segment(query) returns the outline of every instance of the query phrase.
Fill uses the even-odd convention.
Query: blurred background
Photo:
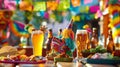
[[[74,21],[73,25],[73,30],[75,33],[77,29],[84,29],[83,26],[87,24],[88,25],[90,29],[95,28],[97,28],[98,32],[98,36],[99,35],[103,33],[106,38],[108,33],[106,33],[109,28],[112,28],[113,32],[115,31],[117,33],[113,33],[114,37],[118,35],[120,35],[120,27],[120,0],[0,0],[0,22],[0,27],[5,34],[5,36],[9,35],[8,36],[10,37],[6,37],[8,39],[9,43],[9,44],[14,46],[19,44],[21,42],[20,39],[27,36],[29,33],[24,29],[26,24],[31,24],[37,29],[41,28],[40,27],[40,26],[45,25],[48,29],[51,28],[52,28],[54,36],[57,36],[59,28],[64,29],[69,25],[71,19],[75,20]],[[29,38],[28,43],[28,45],[31,45],[30,40]],[[2,34],[0,35],[1,39],[1,43],[0,44],[2,44],[2,38]],[[4,27],[1,26],[4,24]],[[47,37],[47,32],[46,35]],[[0,33],[2,33],[1,31]]]

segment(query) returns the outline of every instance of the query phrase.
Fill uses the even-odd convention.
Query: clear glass
[[[44,39],[44,35],[43,31],[38,30],[34,30],[36,31],[33,31],[31,36],[33,48],[33,55],[36,56],[41,56],[42,58],[42,50]]]
[[[88,38],[88,34],[86,30],[77,30],[76,34],[75,43],[76,41],[77,51],[77,58],[82,58],[82,52],[81,54],[82,50],[87,49],[87,44]]]

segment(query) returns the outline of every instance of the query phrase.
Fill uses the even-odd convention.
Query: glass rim
[[[81,29],[79,29],[75,32],[78,33],[87,33],[87,30]]]

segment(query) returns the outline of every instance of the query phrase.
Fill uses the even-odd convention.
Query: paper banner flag
[[[80,12],[80,7],[73,7],[71,4],[70,6],[70,10],[73,15],[79,14]]]
[[[49,19],[49,13],[47,12],[45,12],[44,17],[45,19]]]
[[[95,13],[100,9],[99,6],[95,5],[96,6],[91,6],[90,8],[90,12],[93,13]]]
[[[35,2],[34,5],[34,11],[45,11],[46,9],[46,3],[44,2]]]
[[[16,1],[12,0],[4,0],[4,8],[8,9],[9,10],[15,10],[16,8]]]
[[[84,4],[88,4],[92,2],[94,0],[84,0]]]
[[[25,10],[32,11],[33,10],[33,6],[31,2],[26,1],[22,1],[22,3],[21,1],[19,5],[20,9],[21,10]]]
[[[94,13],[93,15],[92,13],[90,16],[90,19],[94,19],[95,17]]]
[[[56,10],[60,11],[64,11],[67,10],[70,6],[70,1],[68,0],[63,1],[65,0],[63,0],[59,2],[61,3],[58,5],[58,9]]]
[[[72,16],[72,19],[75,21],[80,21],[80,16]]]
[[[89,11],[89,6],[80,6],[80,13],[88,13]]]
[[[57,3],[61,2],[59,1],[61,0],[56,0]]]
[[[59,4],[55,1],[47,1],[47,9],[52,10],[56,10],[56,9],[58,5]]]
[[[80,6],[80,0],[71,0],[72,6],[75,7]]]
[[[101,17],[102,15],[102,13],[99,9],[95,15],[95,17],[96,19]]]

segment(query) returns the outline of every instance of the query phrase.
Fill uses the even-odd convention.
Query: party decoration
[[[32,11],[33,10],[33,6],[31,2],[27,1],[21,1],[19,5],[20,10],[24,10],[22,11],[26,10],[27,11]]]
[[[80,13],[89,13],[89,6],[80,6]]]
[[[96,13],[98,9],[99,10],[100,9],[98,5],[94,5],[96,6],[91,6],[90,9],[91,14],[92,13]]]
[[[9,10],[15,10],[16,8],[16,1],[12,0],[4,0],[4,8],[8,9]]]
[[[14,34],[15,35],[19,37],[24,36],[24,37],[28,37],[29,35],[27,31],[26,32],[24,28],[25,26],[26,25],[21,22],[17,21],[13,21],[13,23],[11,20],[10,25],[10,29]]]
[[[26,31],[30,33],[32,33],[32,31],[35,30],[34,26],[32,24],[27,24],[27,26],[26,24],[24,28],[25,30]]]
[[[37,13],[41,13],[39,14],[41,15],[37,14],[37,15],[42,17],[46,17],[46,19],[48,15],[46,15],[48,14],[44,12],[46,11],[41,11]]]
[[[119,16],[120,8],[119,10],[120,6],[116,5],[109,5],[109,7],[108,7],[110,15],[114,16],[110,18],[110,22],[108,26],[112,29],[113,33],[112,36],[113,34],[113,38],[115,38],[115,37],[120,35],[120,31],[119,33],[120,29],[120,14]]]
[[[87,4],[92,2],[94,0],[84,0],[84,4]]]
[[[72,16],[72,19],[75,21],[80,21],[80,16],[79,15],[77,16]]]
[[[46,9],[46,3],[42,1],[43,2],[35,2],[34,5],[34,9],[32,10],[37,11],[45,11]]]
[[[63,11],[67,10],[70,6],[70,1],[68,0],[64,0],[60,1],[60,5],[59,3],[57,10],[59,11]]]
[[[51,45],[51,48],[55,51],[60,53],[64,52],[62,48],[64,46],[65,46],[64,40],[63,42],[61,39],[54,37],[53,37]]]
[[[72,54],[71,51],[72,53],[75,49],[76,48],[74,42],[74,33],[72,29],[73,25],[73,19],[72,19],[69,24],[67,28],[63,30],[62,37],[62,38],[65,42],[65,45],[69,47],[67,48],[71,48],[70,49],[67,53],[69,56],[73,56],[70,54]]]
[[[80,7],[74,7],[70,5],[70,10],[73,15],[76,15],[80,13]]]
[[[89,25],[87,24],[83,26],[83,29],[86,29],[89,34],[92,34],[92,31]]]
[[[49,13],[47,12],[45,12],[44,17],[45,19],[49,19]]]
[[[47,1],[47,9],[52,10],[56,10],[56,9],[58,5],[59,4],[55,1]]]
[[[116,4],[115,5],[111,5],[111,3],[108,7],[109,13],[112,14],[117,11],[120,11],[120,6]]]
[[[80,0],[71,0],[72,6],[75,7],[80,6],[80,2],[81,4]]]
[[[98,10],[95,15],[95,17],[96,19],[101,17],[102,16],[102,12],[99,10]]]
[[[56,19],[56,15],[55,14],[51,14],[50,17],[50,18],[55,19]]]

